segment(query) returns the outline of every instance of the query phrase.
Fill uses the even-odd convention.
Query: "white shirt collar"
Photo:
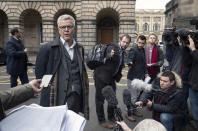
[[[17,37],[13,36],[14,39],[19,40]]]
[[[119,45],[120,49],[122,49],[120,43],[119,41]]]
[[[65,43],[65,41],[61,36],[60,39],[64,46],[67,46],[69,48],[74,48],[75,44],[76,46],[76,42],[73,38],[73,42],[71,46],[70,47],[66,41]]]

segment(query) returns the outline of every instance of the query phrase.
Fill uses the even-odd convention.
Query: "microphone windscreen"
[[[134,79],[131,83],[132,88],[139,90],[150,91],[151,91],[152,87],[152,85],[150,84],[148,84],[142,80],[136,79]]]
[[[115,92],[113,90],[112,86],[108,86],[110,85],[106,86],[102,89],[102,94],[107,101],[109,105],[113,106],[117,106],[118,104],[118,103]]]
[[[123,92],[123,101],[125,105],[130,106],[131,104],[131,94],[129,90],[130,89],[124,89]]]

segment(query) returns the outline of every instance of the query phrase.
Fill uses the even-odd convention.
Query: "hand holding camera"
[[[193,51],[196,50],[194,41],[193,40],[190,35],[188,35],[189,43],[190,43],[188,47],[189,47],[189,49]]]

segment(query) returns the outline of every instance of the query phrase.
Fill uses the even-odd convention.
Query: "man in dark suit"
[[[27,52],[27,50],[24,46],[20,39],[21,37],[21,30],[18,28],[16,27],[11,30],[11,37],[8,41],[6,45],[7,63],[7,73],[11,75],[10,79],[11,87],[13,87],[17,86],[17,82],[18,76],[20,79],[22,84],[24,84],[29,82],[27,72],[27,60],[28,60],[26,52]]]
[[[85,66],[84,59],[84,50],[83,46],[78,43],[73,39],[75,31],[75,21],[73,17],[69,15],[62,15],[57,19],[58,29],[60,35],[57,39],[42,46],[37,56],[35,70],[36,78],[41,78],[47,74],[52,74],[53,76],[52,84],[49,88],[45,88],[41,94],[41,98],[40,103],[41,106],[47,106],[45,107],[52,106],[63,105],[67,103],[69,109],[77,113],[82,112],[87,120],[89,118],[89,105],[88,101],[89,93],[88,85],[89,87],[88,77]]]
[[[124,51],[129,45],[131,41],[131,37],[128,35],[123,35],[120,39],[120,43],[118,44],[114,44],[112,43],[107,46],[106,57],[107,59],[104,64],[96,68],[94,72],[94,78],[96,90],[95,98],[96,106],[96,111],[98,119],[100,125],[106,128],[113,128],[113,125],[105,121],[105,117],[103,103],[104,105],[104,99],[105,99],[102,94],[102,90],[105,86],[109,85],[112,86],[114,91],[116,91],[116,83],[114,82],[119,82],[122,76],[121,72],[123,67],[124,67]],[[108,118],[110,121],[114,121],[114,114],[113,112],[114,108],[108,105],[108,109],[107,110],[108,114]]]

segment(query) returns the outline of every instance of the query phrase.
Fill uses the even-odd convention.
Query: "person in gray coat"
[[[52,81],[51,85],[43,90],[41,94],[40,105],[45,107],[63,105],[67,103],[69,109],[77,113],[82,112],[87,120],[89,117],[89,113],[88,98],[89,94],[88,83],[89,85],[87,72],[85,67],[84,56],[84,50],[83,46],[78,43],[73,39],[75,31],[75,21],[73,17],[69,15],[61,15],[57,21],[58,29],[60,37],[59,37],[53,41],[46,44],[41,47],[36,59],[36,63],[35,70],[36,78],[42,78],[44,75],[49,74],[53,75]]]

